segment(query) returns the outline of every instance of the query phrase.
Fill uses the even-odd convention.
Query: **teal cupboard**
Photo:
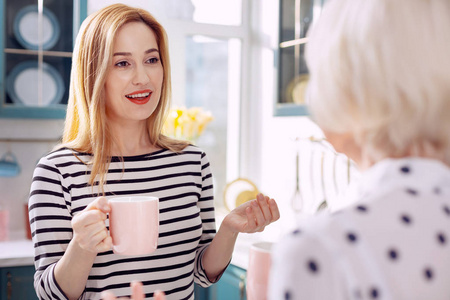
[[[87,0],[0,0],[0,97],[0,118],[20,118],[59,119],[64,118],[67,104],[74,41],[80,25],[87,15]]]

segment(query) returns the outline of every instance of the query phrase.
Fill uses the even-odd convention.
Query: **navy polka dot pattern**
[[[311,220],[306,220],[300,225],[301,233],[299,229],[294,230],[277,244],[272,255],[272,266],[269,299],[287,299],[291,300],[304,299],[331,299],[335,300],[354,299],[419,299],[448,300],[450,293],[450,168],[437,161],[419,158],[387,159],[374,165],[363,174],[357,187],[360,198],[351,206],[330,215],[322,214]]]
[[[405,173],[409,173],[410,172],[410,168],[408,166],[404,166],[400,168],[401,172]]]
[[[419,193],[415,190],[411,188],[407,188],[406,191],[408,194],[413,195],[414,195],[414,196],[418,194]]]
[[[360,205],[356,206],[356,209],[361,212],[367,212],[368,210],[367,206],[363,205]]]
[[[348,233],[347,236],[348,241],[352,243],[353,243],[357,241],[357,236],[353,233]]]
[[[293,235],[297,235],[301,233],[300,229],[297,229],[292,232]]]
[[[399,255],[397,250],[395,249],[391,249],[388,251],[388,255],[391,260],[397,260]]]
[[[446,212],[447,216],[450,216],[450,210],[449,206],[445,205],[444,204],[444,209],[443,207],[445,214]]]
[[[370,291],[370,298],[373,299],[378,299],[379,295],[379,292],[377,288],[372,288]]]
[[[425,276],[427,280],[431,280],[433,277],[433,273],[431,269],[430,268],[426,268],[424,272]]]
[[[441,233],[439,233],[437,237],[438,237],[438,240],[440,244],[444,245],[446,242],[446,238],[445,234]]]
[[[308,261],[308,269],[313,273],[317,273],[319,271],[317,263],[313,260],[309,260],[311,261]]]
[[[409,216],[405,214],[401,215],[401,221],[402,219],[403,223],[408,224],[410,224],[412,221],[410,217],[411,216]]]

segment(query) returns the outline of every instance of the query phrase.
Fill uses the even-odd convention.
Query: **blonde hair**
[[[352,133],[358,143],[365,146],[373,162],[388,157],[393,157],[422,154],[438,158],[450,165],[450,58],[450,0],[331,0],[325,6],[322,16],[309,33],[309,41],[306,47],[306,58],[310,74],[310,80],[307,91],[307,100],[314,119],[323,128],[333,132],[344,133]]]
[[[166,33],[161,24],[149,13],[142,9],[130,7],[122,4],[115,4],[104,8],[89,16],[82,24],[76,40],[73,55],[69,96],[65,125],[61,147],[67,147],[78,151],[92,154],[91,169],[89,184],[94,186],[97,176],[100,189],[104,194],[103,188],[110,160],[112,143],[112,137],[106,121],[104,85],[107,73],[112,61],[113,47],[116,34],[120,27],[131,22],[141,22],[147,25],[154,32],[158,46],[164,74],[160,99],[156,109],[147,120],[149,137],[152,144],[161,148],[179,152],[187,146],[188,142],[173,140],[161,134],[162,127],[170,106],[171,86],[170,66],[168,44]]]

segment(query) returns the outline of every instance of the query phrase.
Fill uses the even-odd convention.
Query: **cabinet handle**
[[[245,298],[245,276],[243,275],[241,275],[240,278],[241,279],[239,283],[240,299],[240,300],[244,300]]]
[[[12,299],[12,276],[10,272],[8,272],[7,275],[7,299],[10,300]]]

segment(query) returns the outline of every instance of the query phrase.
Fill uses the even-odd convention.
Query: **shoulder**
[[[192,153],[203,154],[206,152],[203,149],[195,145],[189,144],[182,150],[182,152],[187,153]]]
[[[38,161],[37,168],[54,168],[58,169],[69,166],[76,165],[84,165],[88,164],[92,157],[89,153],[83,153],[67,148],[61,148],[54,150],[45,155]]]
[[[201,148],[195,145],[190,144],[184,148],[180,153],[187,157],[194,158],[200,160],[206,159],[207,156],[205,151]]]

